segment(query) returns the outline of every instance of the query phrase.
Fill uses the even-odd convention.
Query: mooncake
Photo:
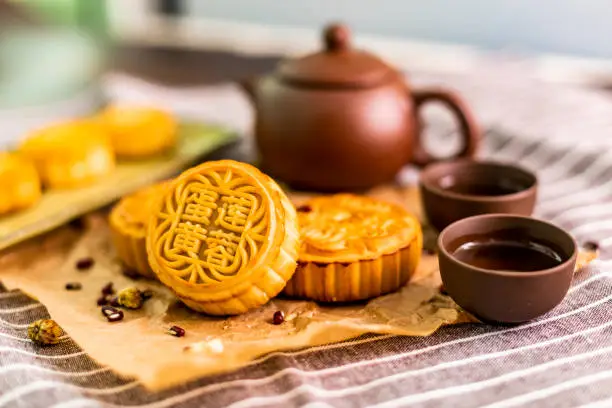
[[[154,278],[155,276],[150,267],[148,262],[146,248],[146,239],[147,225],[155,203],[161,196],[168,182],[164,182],[147,187],[123,198],[114,206],[110,213],[109,218],[112,240],[119,258],[127,268],[136,273],[149,278]]]
[[[0,152],[0,215],[23,209],[31,206],[37,202],[41,196],[41,183],[37,172],[33,164],[27,159],[15,153]]]
[[[416,269],[422,250],[422,231],[418,220],[400,206],[368,197],[349,194],[340,194],[315,198],[297,209],[301,240],[297,270],[283,292],[289,296],[325,302],[342,302],[366,299],[394,291],[409,281]]]
[[[171,182],[155,206],[149,222],[147,236],[147,250],[150,266],[161,282],[170,288],[189,308],[214,315],[231,315],[243,313],[264,304],[282,290],[295,271],[299,242],[296,213],[288,198],[273,180],[250,165],[228,160],[208,162],[187,171]]]
[[[177,123],[173,116],[169,113],[159,109],[140,106],[131,106],[111,105],[102,111],[98,117],[99,122],[105,127],[109,134],[114,151],[119,156],[133,158],[144,157],[159,154],[175,146],[177,135]]]
[[[92,183],[112,171],[115,165],[115,157],[108,136],[102,127],[93,121],[81,120],[76,120],[52,125],[35,132],[31,135],[21,144],[19,151],[33,161],[44,185],[51,188],[73,188]]]

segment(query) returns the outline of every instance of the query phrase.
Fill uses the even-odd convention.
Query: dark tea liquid
[[[499,196],[517,193],[525,188],[521,186],[498,184],[453,184],[445,187],[446,190],[461,194],[487,196]]]
[[[455,258],[465,263],[484,269],[523,272],[537,271],[554,267],[562,263],[563,261],[560,255],[550,248],[535,242],[525,242],[494,240],[489,241],[477,242],[468,242],[463,244],[455,250],[453,254]]]

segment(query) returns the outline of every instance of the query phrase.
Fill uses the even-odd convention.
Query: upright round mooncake
[[[325,302],[342,302],[366,299],[394,291],[405,284],[414,273],[420,259],[422,248],[422,233],[419,221],[402,207],[372,198],[348,194],[340,194],[313,199],[298,208],[298,218],[301,236],[301,244],[297,270],[283,292],[290,296]]]
[[[147,237],[147,250],[150,266],[161,282],[173,290],[186,305],[195,310],[215,315],[240,314],[264,304],[282,290],[295,271],[299,242],[295,210],[286,196],[273,180],[249,164],[225,160],[208,162],[187,171],[172,181],[157,204],[149,221]]]

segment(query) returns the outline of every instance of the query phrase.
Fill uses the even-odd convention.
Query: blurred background
[[[611,50],[607,38],[612,32],[609,26],[612,10],[606,0],[542,0],[535,3],[528,0],[498,0],[494,1],[472,0],[453,1],[435,0],[426,2],[415,0],[336,0],[332,1],[316,0],[305,2],[280,2],[272,0],[215,0],[209,1],[181,0],[175,1],[163,1],[156,11],[181,16],[184,26],[212,20],[241,23],[291,27],[315,30],[333,19],[341,19],[351,25],[357,32],[390,37],[474,45],[490,49],[512,48],[520,51],[573,54],[594,57],[607,57]],[[113,1],[109,3],[111,22],[120,31],[138,33],[142,35],[147,32],[144,25],[153,25],[156,10],[149,7],[150,1]]]
[[[612,83],[612,45],[608,39],[612,36],[612,9],[608,0],[464,0],[460,1],[434,0],[311,0],[307,2],[257,0],[0,0],[0,127],[0,145],[9,146],[28,130],[48,122],[91,112],[110,99],[154,102],[184,115],[227,124],[247,134],[251,124],[249,104],[232,84],[239,80],[272,71],[280,59],[316,50],[320,45],[320,30],[327,23],[338,20],[347,23],[355,34],[355,42],[410,74],[415,83],[442,82],[460,89],[475,107],[483,122],[494,122],[508,113],[507,101],[513,100],[513,110],[520,103],[540,105],[542,98],[555,99],[551,89],[585,88],[605,91]],[[547,92],[533,95],[534,82]],[[586,103],[574,94],[574,102],[582,106]],[[492,103],[493,94],[499,94],[498,105]],[[533,115],[533,109],[525,109],[526,113]]]

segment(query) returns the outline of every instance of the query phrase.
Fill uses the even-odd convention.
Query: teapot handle
[[[423,126],[419,115],[419,111],[427,102],[440,102],[446,106],[455,116],[459,122],[460,132],[463,141],[463,145],[461,149],[453,158],[468,158],[474,156],[480,143],[481,135],[480,129],[470,110],[465,103],[462,98],[452,91],[439,88],[425,89],[412,91],[412,95],[415,105],[415,111],[417,128],[416,135],[416,142],[414,148],[414,154],[412,162],[418,166],[424,166],[432,162],[440,160],[426,151],[423,145],[422,132]]]

